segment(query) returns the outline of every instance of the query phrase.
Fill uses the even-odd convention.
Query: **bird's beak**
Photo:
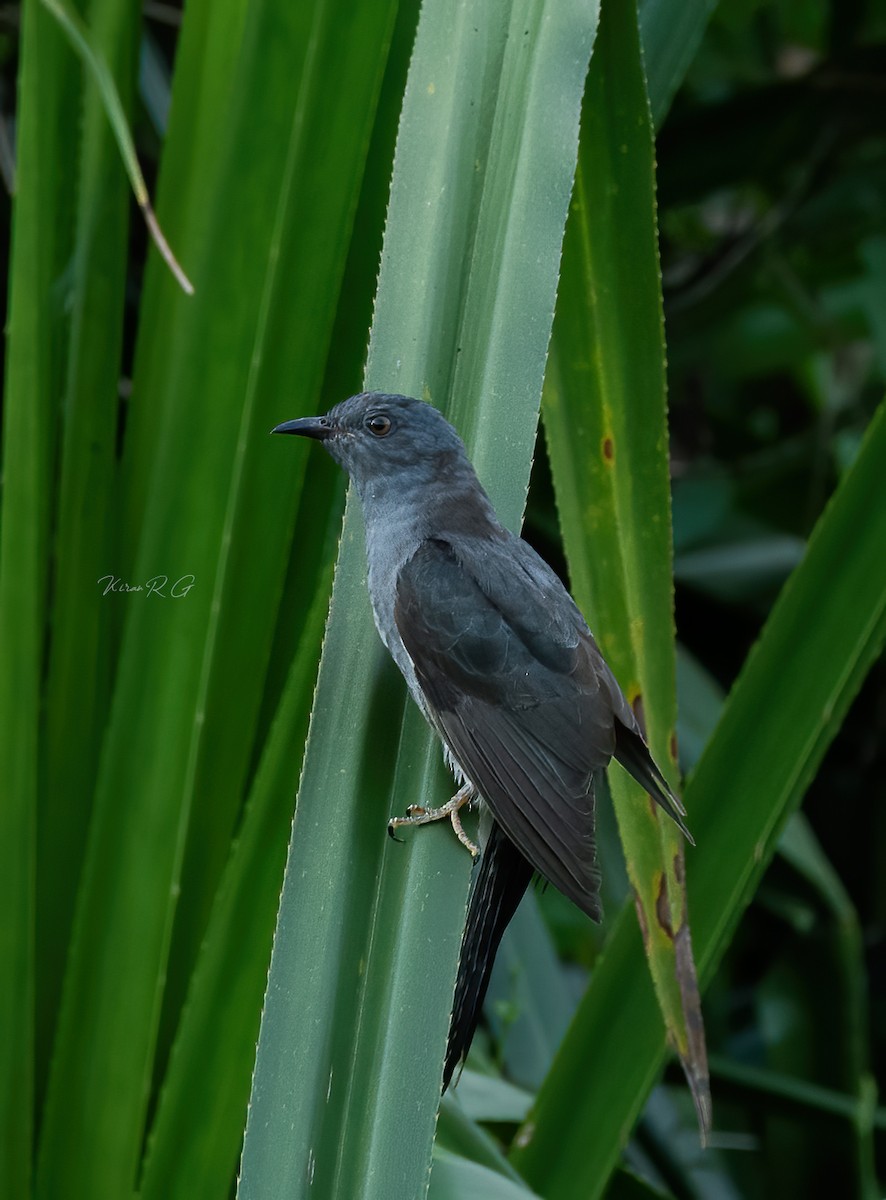
[[[287,434],[298,435],[319,440],[324,440],[330,437],[334,431],[327,417],[308,417],[290,420],[276,426],[270,432],[274,434]]]

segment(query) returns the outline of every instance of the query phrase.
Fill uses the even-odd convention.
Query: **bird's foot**
[[[455,808],[450,815],[452,825],[457,837],[460,842],[469,852],[474,860],[478,859],[480,855],[480,849],[471,839],[464,830],[461,821],[459,809]]]
[[[405,825],[423,825],[449,817],[459,841],[466,847],[474,858],[479,856],[480,850],[464,831],[460,816],[460,809],[473,800],[476,794],[471,783],[465,783],[447,803],[437,808],[428,808],[418,805],[409,805],[405,816],[390,818],[388,825],[389,835],[396,840],[395,829]]]

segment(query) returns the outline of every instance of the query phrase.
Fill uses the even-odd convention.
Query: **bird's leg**
[[[480,857],[480,849],[470,838],[463,829],[459,809],[455,808],[450,815],[452,825],[458,839],[461,843],[469,852],[474,860]]]
[[[476,794],[472,784],[467,781],[448,802],[440,807],[428,809],[419,805],[409,805],[405,817],[393,818],[391,822],[395,827],[404,824],[427,824],[444,818],[458,812],[464,805],[468,804],[474,799]]]
[[[468,849],[474,858],[479,857],[479,849],[464,831],[460,816],[460,809],[475,798],[476,793],[472,784],[467,781],[448,802],[440,807],[428,809],[418,805],[410,805],[405,816],[391,818],[388,824],[388,832],[394,838],[396,828],[406,825],[423,825],[449,817],[459,841]]]

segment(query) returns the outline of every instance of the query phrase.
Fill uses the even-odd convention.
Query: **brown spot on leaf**
[[[614,443],[611,436],[607,436],[603,439],[602,446],[602,451],[604,460],[611,463],[614,459]]]
[[[685,861],[681,843],[680,850],[674,855],[673,865],[674,875],[678,885],[682,890],[685,886]]]
[[[670,940],[674,941],[674,933],[671,923],[670,907],[666,881],[664,874],[660,874],[656,898],[656,918],[659,926]]]
[[[644,947],[648,954],[649,944],[649,932],[644,909],[641,900],[635,891],[634,895],[636,911]]]
[[[672,763],[676,764],[678,759],[678,745],[676,732],[672,730],[669,741],[669,755]]]
[[[694,1101],[702,1146],[706,1145],[711,1128],[712,1110],[704,1027],[696,972],[688,923],[683,923],[675,943],[676,974],[680,991],[687,1038],[686,1056],[681,1056],[685,1073]]]
[[[639,692],[631,698],[631,706],[638,723],[642,735],[645,741],[646,739],[645,711],[644,708],[642,693]]]

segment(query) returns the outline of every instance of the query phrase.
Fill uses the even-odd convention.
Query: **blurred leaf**
[[[731,480],[721,475],[715,476],[695,476],[674,481],[672,498],[675,551],[677,555],[700,543],[705,543],[718,538],[732,515],[735,504],[735,487]]]
[[[827,987],[809,988],[809,971],[805,972],[801,982],[803,999],[815,1002],[812,1013],[817,1028],[810,1040],[810,1049],[821,1047],[833,1062],[833,1081],[852,1090],[857,1103],[851,1128],[855,1139],[854,1152],[859,1194],[872,1199],[878,1193],[873,1140],[873,1124],[869,1111],[873,1084],[869,1038],[870,1021],[867,1002],[864,940],[857,913],[850,897],[802,813],[792,815],[778,842],[779,853],[813,888],[831,918],[809,949],[816,967],[826,958]],[[816,1034],[823,1027],[830,1027],[832,1035],[824,1042]]]
[[[624,1154],[627,1167],[645,1180],[651,1180],[654,1186],[676,1196],[702,1197],[706,1200],[745,1200],[747,1193],[730,1179],[723,1149],[717,1148],[717,1135],[712,1135],[705,1147],[700,1144],[689,1097],[684,1089],[676,1083],[655,1086],[645,1106],[641,1121]],[[613,1183],[607,1191],[607,1200],[613,1193],[618,1196],[621,1190],[615,1183],[625,1173],[622,1168],[613,1178]]]
[[[713,305],[703,306],[698,314],[669,317],[674,354],[670,364],[673,370],[681,370],[704,359],[714,367],[725,365],[731,378],[746,379],[782,369],[821,348],[820,332],[770,295],[765,300],[751,299],[745,304],[715,315]],[[866,287],[861,281],[850,280],[823,287],[815,298],[837,334],[844,340],[866,335],[867,328],[865,315]]]
[[[139,54],[139,94],[156,133],[164,136],[167,129],[171,96],[171,83],[169,71],[157,44],[148,29],[144,29]]]
[[[70,329],[62,403],[61,452],[57,488],[49,651],[43,705],[44,717],[37,869],[38,989],[38,1079],[40,1092],[45,1087],[62,979],[68,954],[72,920],[91,811],[101,744],[99,735],[107,717],[111,680],[107,615],[112,602],[103,596],[112,559],[113,511],[116,498],[115,464],[129,221],[129,189],[102,96],[87,76],[79,127],[76,180],[75,249],[68,273]],[[128,105],[133,87],[139,18],[134,8],[111,1],[92,4],[94,53],[103,55]]]
[[[725,699],[722,689],[698,661],[679,641],[677,645],[676,671],[678,704],[678,739],[681,769],[685,775],[696,765],[720,717]]]
[[[247,1105],[264,989],[285,860],[286,832],[291,824],[297,764],[291,751],[305,740],[331,580],[331,566],[304,621],[299,648],[245,809],[242,825],[218,889],[152,1125],[139,1192],[141,1200],[197,1200],[228,1196],[236,1168]]]
[[[443,1150],[482,1165],[519,1183],[523,1182],[516,1170],[504,1156],[497,1143],[476,1121],[468,1116],[460,1102],[453,1094],[447,1093],[441,1103],[435,1139],[435,1151]]]
[[[475,1121],[519,1123],[526,1118],[533,1098],[531,1094],[496,1076],[484,1075],[466,1068],[458,1075],[456,1099],[466,1116]]]
[[[868,237],[860,247],[861,254],[866,270],[866,278],[868,299],[867,312],[873,337],[874,348],[878,358],[881,377],[886,376],[886,235]]]
[[[274,459],[266,433],[279,413],[279,395],[314,397],[322,372],[392,10],[379,5],[349,16],[348,38],[341,37],[341,6],[331,3],[282,9],[274,3],[252,4],[242,24],[239,0],[223,4],[188,4],[176,72],[167,161],[183,168],[160,188],[162,211],[176,211],[182,249],[199,291],[184,298],[165,273],[146,286],[144,321],[134,376],[123,491],[138,495],[113,514],[118,525],[139,512],[129,529],[139,546],[118,553],[135,564],[127,581],[146,590],[95,599],[127,606],[116,686],[103,741],[93,820],[78,902],[41,1138],[38,1194],[119,1198],[133,1189],[142,1148],[159,1017],[186,836],[200,838],[199,866],[186,879],[193,963],[238,814],[289,548],[300,477],[292,462]],[[186,102],[194,93],[216,95],[222,85],[233,97],[211,135]],[[180,139],[202,129],[213,145],[184,167]],[[291,620],[301,622],[313,596],[314,580]],[[329,91],[338,89],[340,102],[330,111]],[[153,579],[163,594],[147,594]],[[292,280],[310,281],[293,292]]]
[[[681,583],[702,589],[720,598],[739,602],[781,584],[803,558],[804,542],[798,538],[774,533],[763,537],[687,551],[677,556],[674,565],[675,578]]]
[[[569,987],[532,889],[524,897],[502,940],[493,969],[485,1006],[487,1017],[498,1034],[510,1078],[526,1087],[537,1088],[547,1071],[576,1007],[575,989]],[[461,1082],[456,1090],[461,1094]]]
[[[656,128],[662,124],[675,94],[682,83],[687,70],[695,55],[711,13],[716,7],[719,0],[688,0],[678,5],[669,0],[639,0],[639,22],[646,76],[649,82],[649,100],[653,122]]]
[[[648,1180],[629,1170],[621,1169],[614,1176],[607,1193],[607,1200],[669,1200],[673,1194],[651,1184]]]
[[[603,8],[599,46],[589,75],[583,112],[583,134],[572,221],[565,250],[557,325],[545,398],[545,422],[564,538],[576,600],[588,614],[602,650],[643,725],[655,760],[675,782],[676,714],[664,348],[655,218],[653,143],[634,12],[629,6],[613,4]],[[696,1101],[703,1137],[710,1120],[704,1040],[685,901],[682,836],[626,774],[617,769],[610,778],[631,884],[636,897],[650,967],[669,1034],[683,1062]]]
[[[760,1096],[772,1096],[800,1109],[813,1109],[886,1131],[886,1107],[869,1107],[871,1099],[870,1085],[865,1088],[865,1094],[861,1099],[774,1071],[742,1063],[716,1055],[711,1055],[711,1076]]]
[[[469,1160],[457,1157],[439,1150],[435,1153],[428,1194],[429,1200],[529,1200],[537,1195],[523,1185]]]
[[[17,169],[10,268],[3,418],[2,521],[0,532],[0,752],[5,780],[0,795],[0,844],[5,855],[0,880],[0,1194],[30,1196],[33,1146],[35,1019],[35,846],[38,812],[40,689],[42,679],[51,527],[50,509],[59,397],[65,370],[67,315],[61,302],[59,282],[71,253],[73,161],[78,147],[60,119],[69,106],[79,107],[80,95],[67,45],[37,0],[21,6]]]
[[[77,12],[63,0],[41,0],[46,9],[55,17],[74,50],[82,59],[85,67],[91,74],[98,89],[137,202],[143,214],[151,236],[178,283],[188,295],[193,294],[193,286],[175,257],[154,215],[127,122],[127,116],[119,95],[114,75],[100,47],[95,43],[93,33],[84,23]]]

